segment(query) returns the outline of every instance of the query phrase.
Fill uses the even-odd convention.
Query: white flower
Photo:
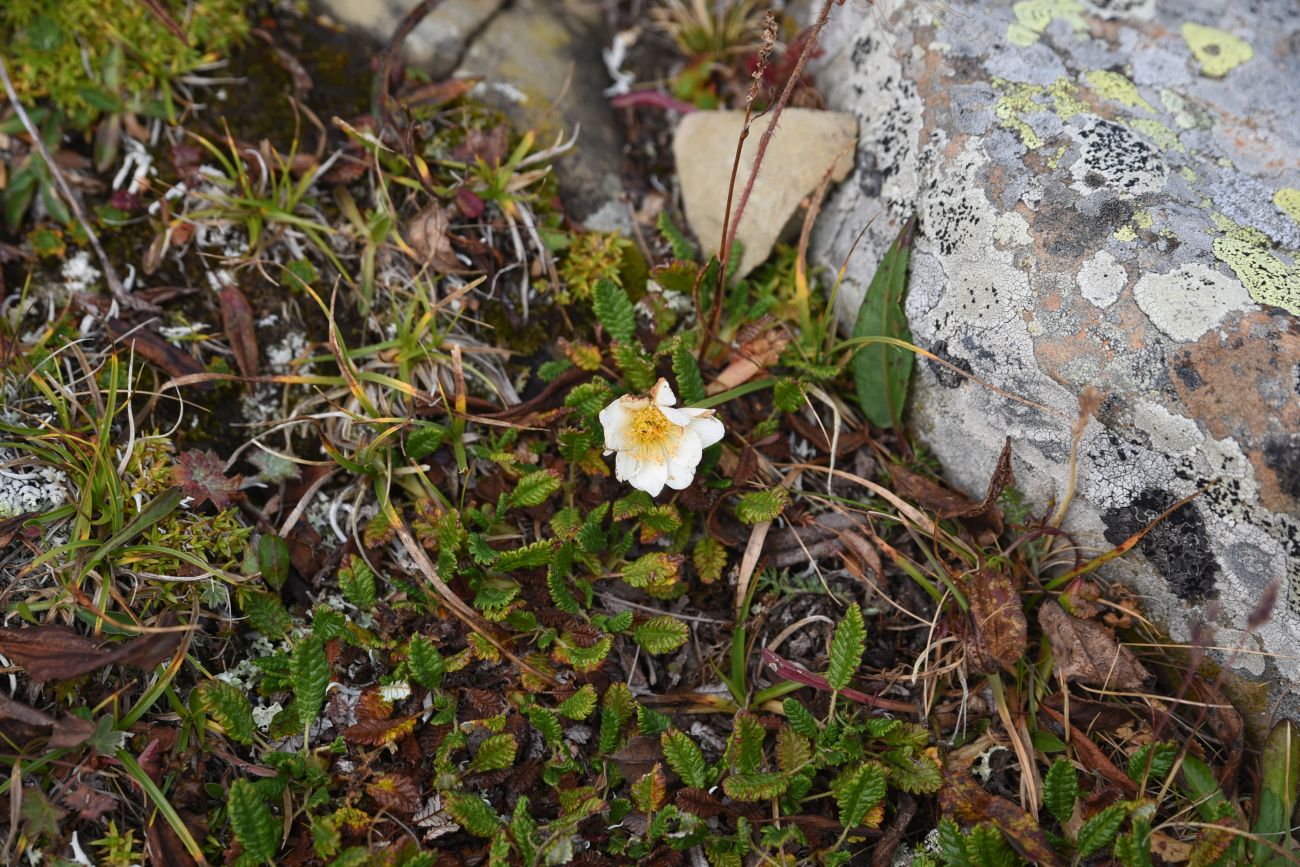
[[[720,441],[724,434],[723,426],[711,409],[675,408],[676,399],[666,380],[661,378],[646,396],[623,396],[602,410],[599,416],[605,435],[605,454],[616,453],[615,470],[616,478],[656,497],[665,486],[679,490],[690,486],[704,449]]]

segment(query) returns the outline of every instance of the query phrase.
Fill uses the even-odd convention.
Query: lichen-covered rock
[[[1187,495],[1207,490],[1155,528],[1124,568],[1177,639],[1217,600],[1219,643],[1232,646],[1271,582],[1282,582],[1274,619],[1245,642],[1248,650],[1278,654],[1267,663],[1293,683],[1300,682],[1300,24],[1292,1],[1020,0],[1020,2],[905,3],[891,16],[850,4],[835,8],[819,80],[833,108],[854,112],[860,121],[856,169],[827,204],[815,239],[815,256],[838,268],[858,232],[875,217],[848,270],[839,313],[850,323],[880,255],[914,212],[920,220],[906,312],[917,342],[1024,403],[927,363],[920,364],[914,404],[915,422],[956,482],[979,491],[1009,433],[1016,444],[1018,481],[1041,509],[1064,495],[1078,397],[1090,385],[1105,394],[1080,446],[1079,491],[1067,526],[1093,552],[1128,538]],[[1262,673],[1267,656],[1237,656],[1236,664]]]

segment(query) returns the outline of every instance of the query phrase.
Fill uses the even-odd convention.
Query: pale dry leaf
[[[436,201],[431,203],[411,218],[407,225],[407,237],[410,245],[423,262],[436,271],[441,272],[457,270],[461,265],[456,257],[449,238],[450,221],[446,210]]]
[[[1150,676],[1133,652],[1119,642],[1113,632],[1102,624],[1072,616],[1057,602],[1048,599],[1039,609],[1039,621],[1052,646],[1057,668],[1068,681],[1111,689],[1137,689],[1142,687]]]

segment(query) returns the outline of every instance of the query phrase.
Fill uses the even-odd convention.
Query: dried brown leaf
[[[720,801],[704,789],[687,787],[679,790],[675,796],[675,805],[682,811],[704,818],[710,818],[729,811]]]
[[[1027,650],[1027,623],[1019,592],[1005,573],[982,568],[962,585],[969,601],[973,640],[968,647],[967,656],[982,673],[993,673],[1000,669],[1013,672]]]
[[[893,480],[906,496],[922,507],[937,513],[940,518],[962,520],[981,543],[988,543],[996,539],[1003,531],[1003,516],[996,503],[1003,490],[1013,482],[1011,439],[1007,437],[983,499],[975,502],[943,485],[901,467],[892,469]]]
[[[57,720],[23,703],[11,699],[0,693],[0,739],[12,744],[24,744],[36,738],[48,736],[50,747],[74,747],[85,741],[95,729],[94,724],[75,716],[66,716]]]
[[[392,703],[384,700],[381,691],[376,687],[369,687],[363,691],[355,705],[354,711],[357,722],[362,722],[372,720],[385,720],[391,718],[393,711]]]
[[[135,352],[174,378],[204,373],[206,369],[194,357],[171,345],[155,333],[142,327],[138,328],[120,319],[109,319],[106,325],[115,342],[126,344]],[[206,390],[211,389],[211,383],[201,383],[198,388]]]
[[[457,271],[462,265],[456,257],[449,238],[450,221],[447,211],[435,200],[411,218],[406,227],[406,233],[410,245],[424,263],[437,272]]]
[[[988,793],[965,771],[945,772],[945,783],[939,794],[940,806],[944,813],[963,823],[990,822],[1001,831],[1009,844],[1026,860],[1041,867],[1063,867],[1066,863],[1055,851],[1050,841],[1032,817],[1017,805],[1005,798]]]
[[[374,782],[366,785],[366,792],[384,809],[399,815],[410,816],[421,806],[419,786],[408,776],[403,774],[389,773],[381,776]]]
[[[65,807],[76,812],[79,819],[94,823],[117,806],[117,798],[112,795],[94,788],[84,780],[80,780],[64,791],[59,799]]]
[[[132,654],[128,649],[132,642],[127,642],[114,649],[82,635],[69,627],[58,625],[20,628],[0,628],[0,650],[16,664],[24,668],[33,680],[38,681],[70,679],[92,672]]]
[[[252,308],[242,290],[236,286],[224,286],[218,294],[223,326],[240,372],[245,377],[256,377],[259,371],[259,351]]]
[[[1119,643],[1113,632],[1102,624],[1074,617],[1054,600],[1047,600],[1039,609],[1039,623],[1051,643],[1057,668],[1068,681],[1111,689],[1137,689],[1142,687],[1150,676],[1131,650]]]
[[[27,512],[0,519],[0,549],[7,546],[20,535],[27,536],[31,534],[32,530],[36,530],[36,534],[39,535],[39,528],[24,528],[23,524],[28,520],[36,516],[36,512]]]
[[[394,742],[410,733],[414,728],[417,715],[388,719],[373,719],[359,722],[343,730],[342,735],[347,743],[376,747]]]

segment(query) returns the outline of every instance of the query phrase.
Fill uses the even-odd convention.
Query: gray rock
[[[550,146],[558,136],[568,137],[579,131],[576,149],[555,163],[562,197],[571,216],[591,227],[605,230],[631,225],[622,196],[623,137],[619,123],[602,90],[610,83],[600,53],[607,41],[595,18],[581,15],[569,5],[551,0],[514,0],[479,33],[465,54],[457,74],[485,77],[474,95],[502,109],[520,129],[537,129],[539,146]]]
[[[410,34],[403,46],[407,59],[435,78],[443,78],[455,70],[465,48],[490,19],[505,5],[506,0],[442,0]],[[392,36],[408,12],[417,5],[418,0],[319,0],[319,8],[340,23],[369,35],[383,44]]]
[[[535,129],[539,149],[553,145],[559,135],[566,141],[578,131],[577,147],[555,163],[561,196],[571,217],[599,230],[628,229],[632,223],[623,199],[622,172],[623,138],[619,123],[602,90],[610,83],[600,52],[608,41],[594,12],[559,0],[444,0],[414,29],[403,45],[406,58],[437,79],[453,75],[483,77],[473,96],[503,111],[519,131]],[[342,23],[384,43],[419,0],[318,0],[320,8]]]
[[[816,190],[829,170],[834,181],[842,181],[851,168],[857,121],[852,114],[791,108],[783,112],[777,130],[772,134],[758,175],[737,229],[736,240],[743,245],[737,276],[743,276],[766,259],[801,201]],[[675,131],[673,147],[686,216],[693,231],[707,252],[716,253],[720,244],[737,139],[743,127],[743,111],[699,111],[684,116]],[[755,119],[746,138],[736,179],[735,200],[739,202],[762,138],[770,123],[770,114]]]
[[[921,220],[906,311],[916,340],[984,381],[1031,403],[1016,402],[925,362],[917,367],[914,422],[959,485],[981,493],[1006,435],[1015,442],[1017,479],[1040,509],[1064,496],[1077,398],[1090,385],[1106,395],[1097,417],[1085,430],[1080,449],[1079,492],[1067,525],[1085,551],[1096,552],[1122,541],[1181,499],[1208,485],[1209,490],[1161,524],[1115,572],[1133,583],[1174,638],[1188,640],[1194,623],[1217,609],[1218,645],[1246,644],[1235,666],[1300,684],[1300,254],[1300,34],[1293,0],[1261,0],[1244,6],[1214,2],[1031,0],[900,4],[883,31],[880,14],[858,3],[835,8],[818,79],[832,106],[860,119],[855,170],[825,206],[813,250],[821,264],[838,268],[858,232],[875,214],[840,295],[842,321],[852,322],[880,255],[913,212]],[[1271,582],[1282,583],[1272,621],[1247,637],[1246,622]]]

